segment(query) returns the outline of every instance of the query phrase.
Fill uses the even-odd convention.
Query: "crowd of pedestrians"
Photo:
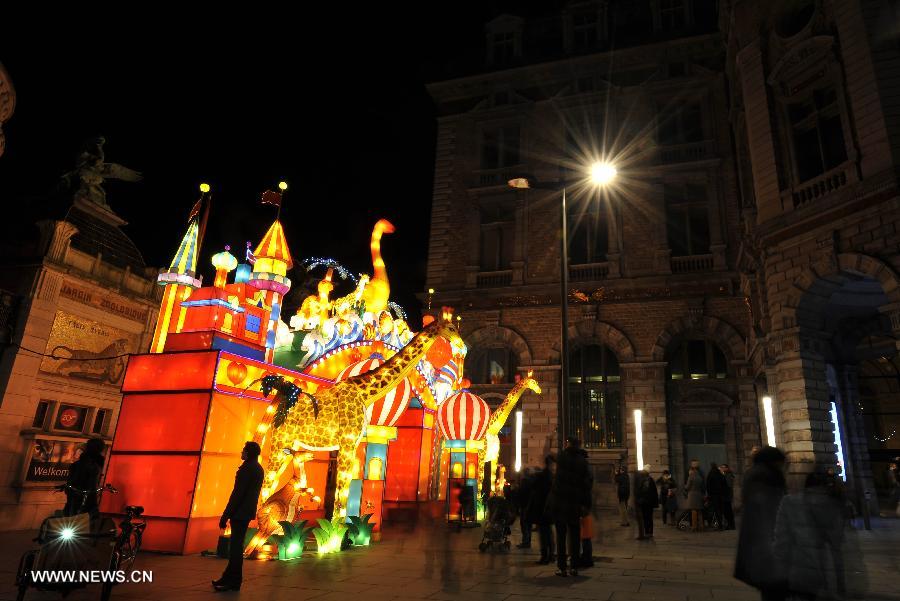
[[[742,521],[733,576],[759,590],[762,600],[858,598],[866,588],[865,573],[852,531],[847,528],[846,496],[841,478],[831,470],[809,474],[804,490],[788,496],[785,477],[785,455],[774,447],[753,448],[751,466],[743,475],[741,490]],[[593,565],[592,477],[585,452],[576,440],[570,438],[561,454],[547,456],[543,470],[527,470],[512,492],[519,507],[522,532],[521,548],[530,548],[532,528],[537,528],[540,550],[539,564],[556,563],[558,576],[577,575],[579,569]],[[620,526],[630,528],[633,514],[638,540],[653,540],[655,509],[660,509],[662,523],[694,532],[706,529],[735,530],[734,502],[735,476],[729,465],[711,463],[706,474],[697,460],[690,460],[687,474],[680,483],[667,469],[654,481],[649,464],[630,475],[624,466],[616,467],[613,474]],[[900,492],[896,465],[891,466],[894,486]]]

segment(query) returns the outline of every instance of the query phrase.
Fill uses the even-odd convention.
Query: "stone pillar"
[[[775,367],[775,397],[773,402],[781,417],[781,427],[777,443],[787,456],[787,474],[789,487],[793,490],[799,490],[804,484],[806,475],[814,470],[835,465],[835,449],[831,419],[825,361],[819,349],[819,343],[807,332],[801,333],[798,327],[780,333],[780,350]]]
[[[775,160],[776,155],[771,116],[769,109],[768,92],[759,40],[755,40],[740,51],[737,56],[737,61],[747,125],[747,142],[752,170],[754,191],[757,202],[757,222],[762,223],[782,213],[781,201],[778,178],[778,170]]]
[[[642,413],[643,449],[644,463],[651,465],[651,473],[656,474],[670,467],[669,447],[665,389],[665,362],[621,363],[622,373],[624,439],[627,450],[627,462],[629,471],[633,473],[637,468],[636,427],[634,411],[639,408]]]

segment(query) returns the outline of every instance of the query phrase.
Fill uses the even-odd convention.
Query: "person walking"
[[[99,514],[99,509],[97,491],[104,462],[104,451],[106,446],[101,438],[90,438],[86,443],[82,454],[72,465],[65,485],[61,487],[66,495],[66,503],[64,507],[64,516],[73,516],[79,513],[88,513],[91,519],[95,519]]]
[[[738,539],[738,547],[735,562],[734,577],[759,590],[763,601],[783,601],[786,597],[786,584],[781,562],[775,559],[773,545],[776,515],[786,489],[784,473],[785,455],[776,448],[767,446],[760,449],[753,457],[753,464],[744,476],[742,487],[743,520]]]
[[[529,521],[538,525],[538,530],[540,549],[540,558],[537,563],[543,565],[551,563],[555,558],[552,525],[552,517],[548,511],[548,499],[556,473],[556,461],[554,455],[546,455],[544,468],[534,478],[530,489],[530,493],[526,511]]]
[[[243,544],[250,521],[256,517],[257,506],[264,477],[264,471],[258,460],[261,450],[257,442],[247,441],[244,446],[241,455],[243,462],[237,470],[233,489],[225,509],[219,521],[219,528],[224,530],[230,521],[231,527],[231,535],[229,549],[229,561],[221,578],[212,582],[215,591],[240,590],[242,581]]]
[[[863,571],[859,570],[858,552],[852,551],[848,554],[845,545],[850,541],[847,529],[842,518],[843,510],[841,499],[832,493],[829,474],[812,473],[807,476],[804,491],[784,497],[779,507],[775,522],[773,549],[775,560],[786,569],[787,593],[795,598],[807,600],[861,598],[859,593],[865,586],[860,587]]]
[[[676,525],[677,495],[677,485],[668,470],[663,470],[662,475],[655,481],[659,489],[659,502],[662,512],[662,523],[666,525],[671,515],[673,525]]]
[[[639,535],[638,533],[638,540],[642,540],[653,537],[653,511],[659,504],[659,499],[656,486],[649,472],[650,466],[645,464],[642,469],[635,474],[635,507],[637,514]]]
[[[683,493],[685,497],[685,509],[691,512],[691,531],[696,532],[702,530],[702,524],[701,513],[703,506],[704,488],[702,475],[701,477],[698,467],[692,465],[683,488]]]
[[[725,478],[726,487],[723,499],[723,512],[724,522],[723,527],[727,530],[735,530],[735,521],[733,509],[733,500],[735,476],[728,464],[723,464],[719,466]]]
[[[576,576],[578,572],[577,560],[580,554],[580,519],[590,508],[591,479],[587,460],[580,450],[580,440],[570,436],[566,441],[566,447],[558,456],[556,474],[549,498],[549,505],[555,521],[557,536],[557,576],[568,577],[567,559],[571,559],[571,575]]]
[[[524,469],[523,474],[519,482],[514,501],[518,510],[522,540],[517,546],[519,548],[531,548],[531,543],[533,522],[529,518],[527,508],[530,496],[534,478],[532,472],[532,468],[529,467]]]
[[[716,463],[710,462],[710,471],[706,480],[706,489],[712,511],[714,516],[711,524],[716,530],[724,530],[724,499],[726,495],[727,481]]]
[[[628,503],[630,496],[630,482],[629,477],[624,467],[616,467],[614,479],[616,486],[619,511],[620,525],[625,527],[630,526],[628,519]]]

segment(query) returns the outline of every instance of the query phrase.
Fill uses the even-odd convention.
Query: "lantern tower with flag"
[[[200,184],[201,197],[195,204],[191,212],[187,230],[167,271],[160,273],[157,279],[158,284],[164,287],[163,297],[150,349],[151,354],[163,352],[169,331],[179,331],[184,319],[184,310],[181,303],[187,300],[193,290],[201,287],[203,279],[196,274],[200,244],[202,240],[202,230],[205,225],[206,212],[204,208],[210,188],[208,184]],[[174,316],[175,324],[171,323]]]

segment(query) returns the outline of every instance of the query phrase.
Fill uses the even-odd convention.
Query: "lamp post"
[[[558,450],[562,450],[565,445],[567,416],[566,405],[569,396],[568,359],[569,350],[568,327],[568,293],[569,283],[568,260],[567,211],[567,185],[577,182],[564,181],[556,183],[541,183],[530,177],[524,176],[508,180],[508,186],[517,189],[541,189],[561,192],[561,230],[560,241],[561,245],[560,260],[561,275],[560,280],[561,339],[560,352],[560,393],[557,410],[558,414]],[[613,164],[605,162],[595,162],[588,168],[588,181],[599,188],[611,183],[617,175],[617,170]]]

